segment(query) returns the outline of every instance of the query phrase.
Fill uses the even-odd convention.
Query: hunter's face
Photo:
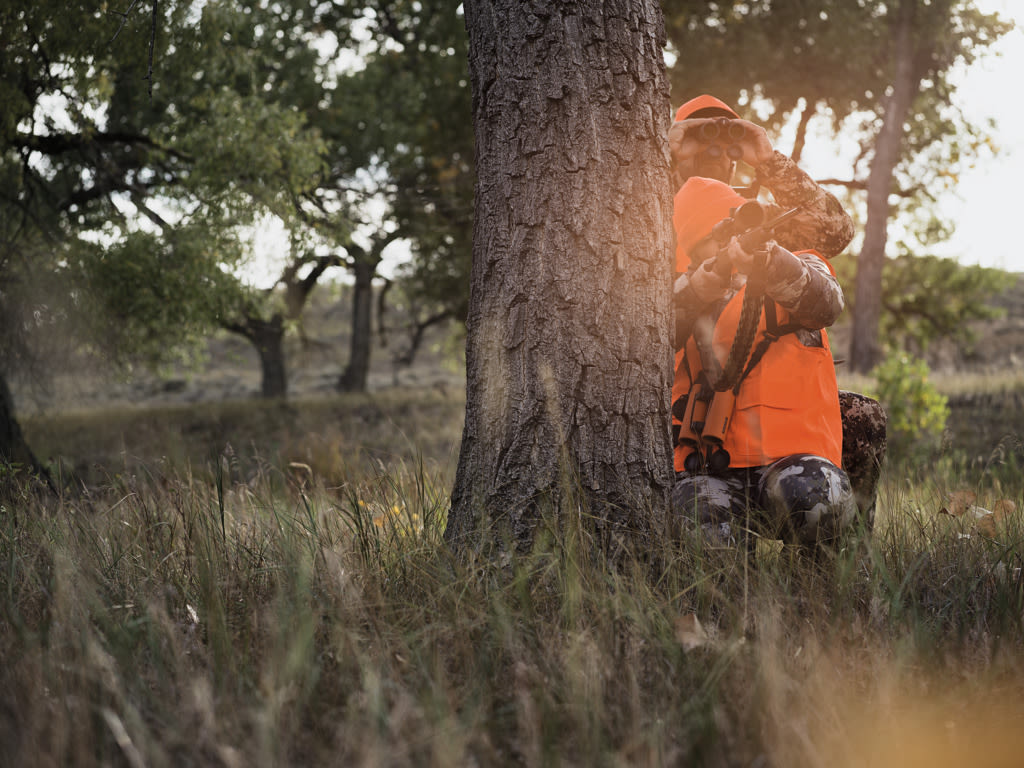
[[[731,183],[735,168],[735,161],[731,160],[723,153],[717,157],[710,157],[707,152],[702,152],[681,165],[680,169],[686,177],[696,176],[714,179],[727,184]]]

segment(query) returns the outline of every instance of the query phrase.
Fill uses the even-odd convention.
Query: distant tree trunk
[[[337,383],[337,390],[350,392],[366,390],[371,356],[373,280],[386,248],[400,236],[399,231],[378,231],[372,238],[368,249],[351,242],[346,247],[349,253],[349,266],[355,278],[353,293],[352,322],[352,331],[349,360]]]
[[[50,488],[54,489],[49,473],[37,459],[24,437],[16,417],[13,398],[5,377],[0,373],[0,464],[15,465],[28,470],[46,482]]]
[[[372,281],[376,271],[377,263],[358,259],[351,264],[355,279],[353,294],[352,329],[349,360],[346,367],[339,379],[337,386],[339,391],[354,392],[366,391],[370,361],[372,330]]]
[[[882,308],[882,280],[887,239],[887,225],[890,213],[889,196],[892,189],[894,170],[899,160],[904,131],[903,125],[919,86],[919,77],[915,72],[914,22],[917,0],[902,0],[896,13],[892,51],[896,57],[893,89],[887,104],[870,169],[867,194],[867,215],[864,240],[857,265],[851,342],[849,360],[852,372],[867,373],[881,360],[879,325]]]
[[[284,270],[277,284],[271,292],[282,286],[284,290],[284,312],[275,312],[268,321],[263,319],[254,305],[242,310],[239,317],[224,323],[222,327],[245,338],[255,347],[261,363],[261,396],[268,399],[287,397],[287,365],[284,350],[284,340],[287,321],[299,322],[306,303],[321,276],[327,269],[342,264],[336,255],[320,256],[305,254],[293,259]],[[305,266],[310,268],[306,275],[300,278],[299,274]]]
[[[242,336],[254,345],[260,359],[261,369],[261,397],[266,398],[285,398],[287,394],[287,369],[284,351],[284,337],[285,331],[284,318],[279,314],[275,314],[269,321],[256,317],[247,317],[241,322],[227,325],[227,329]]]
[[[262,378],[261,397],[266,398],[285,398],[287,394],[287,370],[284,352],[284,324],[281,316],[275,315],[271,321],[260,325],[253,330],[253,342],[260,356]]]
[[[465,9],[469,37],[478,176],[467,344],[467,398],[465,426],[445,538],[456,550],[477,549],[490,541],[528,548],[543,515],[555,526],[570,518],[583,520],[604,544],[624,530],[644,538],[664,525],[672,481],[669,402],[671,383],[671,202],[666,136],[671,114],[663,59],[664,25],[658,0],[584,0],[576,1],[466,0]]]

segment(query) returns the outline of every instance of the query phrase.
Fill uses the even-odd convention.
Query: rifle
[[[750,201],[733,210],[730,216],[717,223],[712,230],[711,236],[720,246],[719,253],[703,265],[705,269],[714,270],[720,277],[728,277],[732,269],[731,261],[727,256],[726,247],[733,237],[738,237],[740,246],[747,252],[757,251],[772,237],[776,228],[802,210],[802,204],[784,212],[765,223],[765,208],[756,201]]]

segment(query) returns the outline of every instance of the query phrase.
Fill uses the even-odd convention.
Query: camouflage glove
[[[759,260],[759,254],[764,260],[763,262],[767,268],[772,253],[776,246],[774,241],[770,240],[755,250],[749,252],[743,248],[738,237],[732,237],[726,248],[726,255],[732,265],[738,272],[749,275],[751,271]]]
[[[702,306],[723,298],[730,285],[728,277],[722,277],[713,270],[715,260],[711,259],[692,271],[682,275],[675,281],[674,290],[677,301],[687,301],[690,295]]]

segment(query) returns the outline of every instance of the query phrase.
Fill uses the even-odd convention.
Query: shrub
[[[928,381],[929,369],[926,362],[904,351],[890,348],[884,361],[873,370],[872,375],[875,380],[875,389],[870,394],[882,403],[888,416],[888,436],[891,454],[905,457],[919,455],[936,446],[940,440],[950,412],[947,399]]]

